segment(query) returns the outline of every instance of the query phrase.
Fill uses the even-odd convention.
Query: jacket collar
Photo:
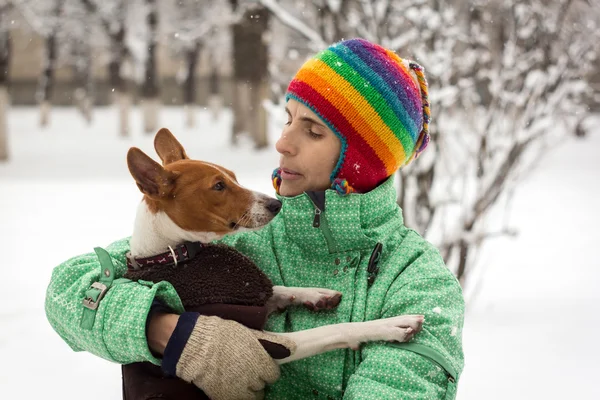
[[[283,220],[285,234],[293,244],[304,250],[317,254],[330,253],[336,253],[367,248],[372,249],[377,242],[381,242],[393,232],[401,228],[403,224],[402,212],[396,202],[396,195],[393,176],[368,193],[360,194],[354,193],[342,196],[335,191],[330,189],[323,192],[307,192],[294,197],[286,197],[278,196],[282,203],[282,210],[278,216]]]

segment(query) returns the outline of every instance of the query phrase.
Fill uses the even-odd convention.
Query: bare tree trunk
[[[119,131],[121,136],[128,136],[130,131],[129,128],[129,118],[131,106],[131,97],[129,93],[123,91],[119,91],[115,93],[115,97],[118,109],[119,119]]]
[[[130,114],[132,101],[132,95],[128,92],[116,92],[115,95],[116,103],[118,108],[119,122],[119,134],[124,137],[128,136],[130,132],[130,125],[129,118]]]
[[[86,87],[85,96],[82,103],[82,112],[85,119],[90,125],[93,118],[92,112],[93,108],[93,82],[91,74],[91,66],[90,64],[88,75],[87,83]]]
[[[126,33],[125,23],[126,11],[126,0],[121,0],[116,4],[114,18],[101,18],[101,23],[105,32],[110,40],[110,60],[108,65],[109,79],[114,96],[113,101],[117,104],[119,119],[119,134],[122,136],[128,136],[130,131],[129,126],[129,117],[132,100],[127,80],[122,73],[122,66],[129,56],[129,52],[125,43]],[[81,0],[90,15],[100,15],[95,2],[91,0]]]
[[[267,113],[262,103],[268,95],[269,89],[268,82],[265,81],[256,83],[243,82],[237,81],[234,85],[234,93],[232,106],[235,117],[234,119],[233,134],[231,140],[233,145],[237,144],[240,133],[248,133],[253,140],[257,149],[268,147],[267,132]]]
[[[218,118],[222,109],[223,103],[220,87],[220,79],[217,66],[213,64],[211,71],[209,85],[209,90],[208,105],[213,121],[216,121]]]
[[[184,81],[183,86],[184,102],[187,113],[186,124],[189,128],[193,128],[195,125],[195,117],[194,110],[196,102],[196,93],[197,89],[196,74],[198,57],[201,49],[201,44],[198,39],[194,44],[192,48],[188,49],[186,53],[187,71],[187,75]]]
[[[110,35],[111,53],[111,60],[109,64],[109,77],[112,88],[114,91],[114,99],[118,107],[119,121],[119,134],[122,136],[128,136],[130,132],[129,118],[132,100],[128,84],[122,73],[123,64],[128,56],[128,51],[125,44],[126,29],[123,21],[121,21],[119,28],[116,32]],[[120,4],[124,10],[124,2]]]
[[[267,120],[268,118],[266,110],[263,103],[269,96],[269,86],[267,80],[263,80],[256,83],[250,88],[251,102],[252,105],[250,109],[250,133],[254,140],[256,149],[260,149],[268,147],[267,129]]]
[[[584,126],[584,124],[585,118],[581,118],[576,125],[574,135],[579,138],[584,138],[586,137],[588,132]]]
[[[45,45],[46,56],[45,63],[39,83],[38,95],[38,99],[40,103],[40,125],[43,127],[49,126],[49,122],[51,106],[51,99],[54,87],[54,80],[55,66],[57,57],[56,34],[55,32],[47,36]]]
[[[82,103],[82,112],[86,121],[91,125],[92,119],[92,114],[94,94],[93,60],[92,55],[92,49],[90,40],[89,36],[86,38],[85,55],[86,60],[84,72],[85,80],[84,88],[85,92],[85,96]]]
[[[195,114],[195,105],[193,104],[187,104],[183,106],[185,111],[186,117],[186,126],[189,128],[194,128],[195,126],[196,121]]]
[[[142,100],[144,131],[147,133],[155,133],[158,129],[160,105],[160,100],[156,97],[151,98],[147,98]]]
[[[6,15],[8,11],[8,6],[0,8],[0,161],[5,161],[9,159],[8,143],[7,120],[7,115],[9,100],[8,92],[9,72],[10,60],[12,53],[10,35]]]
[[[464,287],[466,276],[465,274],[468,263],[468,258],[470,247],[465,241],[461,241],[459,245],[460,248],[459,255],[457,274],[457,278],[462,286]]]
[[[75,67],[75,81],[77,85],[74,95],[77,107],[82,114],[87,123],[91,125],[92,119],[92,92],[93,88],[92,67],[91,48],[88,42],[78,44],[79,48],[75,50],[77,54],[75,56],[78,61]]]
[[[233,26],[234,87],[236,88],[234,94],[234,120],[232,134],[232,142],[235,143],[240,132],[249,132],[254,140],[257,149],[268,146],[266,117],[266,111],[263,106],[263,102],[268,98],[268,46],[264,39],[269,26],[269,11],[263,7],[259,6],[246,11],[241,21]],[[251,118],[245,117],[246,113],[239,107],[243,107],[243,103],[236,99],[240,91],[251,90],[247,95],[251,103],[247,106],[251,114]]]
[[[90,26],[92,17],[91,13],[84,5],[83,9],[77,14],[77,18],[81,20],[84,29],[80,30],[76,35],[69,35],[68,40],[73,43],[70,48],[71,54],[71,65],[74,75],[74,82],[76,86],[74,92],[75,105],[86,121],[89,125],[92,121],[92,109],[91,111],[92,101],[93,80],[92,71],[92,49],[90,37],[91,32],[88,27]]]
[[[8,142],[7,119],[7,114],[9,99],[7,87],[6,85],[0,85],[0,161],[7,161],[9,158]]]
[[[154,133],[158,130],[159,93],[156,58],[158,18],[158,13],[156,0],[146,0],[149,10],[147,20],[149,32],[148,47],[148,52],[145,64],[145,80],[142,87],[142,104],[144,119],[144,131],[147,133]]]
[[[247,112],[249,108],[249,103],[246,89],[247,85],[246,83],[235,80],[233,83],[232,106],[233,119],[231,139],[231,144],[234,146],[238,144],[239,137],[242,133],[246,133],[245,129],[247,117]]]
[[[46,127],[49,123],[51,104],[54,86],[54,78],[56,65],[58,54],[57,42],[58,24],[56,21],[52,27],[45,41],[45,62],[39,84],[38,93],[38,100],[41,106],[40,113],[40,123],[42,127]],[[64,0],[57,0],[54,7],[53,14],[55,21],[59,20],[61,16],[64,3]]]

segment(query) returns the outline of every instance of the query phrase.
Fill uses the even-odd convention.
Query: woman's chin
[[[297,181],[289,181],[283,180],[279,188],[279,195],[286,197],[293,197],[301,194],[305,191]]]

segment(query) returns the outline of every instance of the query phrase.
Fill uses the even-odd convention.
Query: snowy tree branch
[[[274,0],[259,0],[261,4],[271,12],[280,22],[301,34],[310,41],[313,48],[320,50],[324,48],[328,45],[322,37],[318,33],[303,22],[288,12]]]

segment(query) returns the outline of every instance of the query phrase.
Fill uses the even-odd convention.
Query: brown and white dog
[[[238,182],[234,173],[220,166],[211,163],[189,159],[183,147],[168,130],[163,128],[156,134],[154,146],[163,164],[159,164],[137,148],[131,148],[127,156],[128,168],[144,196],[138,208],[133,235],[130,241],[130,260],[142,259],[170,251],[175,256],[173,249],[185,242],[199,242],[206,243],[240,230],[260,228],[269,222],[280,210],[282,204],[277,200],[242,187]],[[335,324],[308,330],[281,334],[287,336],[298,345],[293,355],[277,361],[281,364],[340,348],[350,348],[357,349],[360,343],[370,341],[409,341],[422,327],[423,315],[407,315],[366,322]],[[293,305],[303,305],[316,311],[337,306],[342,294],[328,289],[273,286],[271,296],[266,301],[268,313]]]

